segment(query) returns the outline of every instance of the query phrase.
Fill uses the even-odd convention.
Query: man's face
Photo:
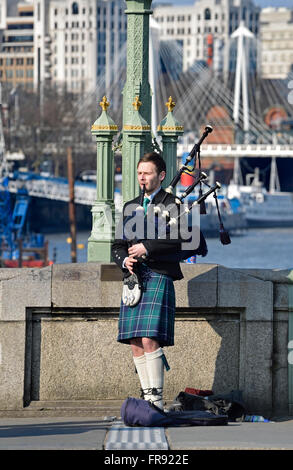
[[[150,194],[160,187],[161,183],[165,177],[165,170],[158,174],[156,166],[153,162],[141,162],[138,167],[137,172],[138,180],[141,190],[143,185],[145,185],[145,190],[146,194]]]

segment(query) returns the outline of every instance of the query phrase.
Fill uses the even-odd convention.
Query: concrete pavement
[[[104,442],[108,427],[104,422],[91,418],[80,418],[76,417],[70,418],[58,418],[14,418],[0,419],[0,450],[99,450],[103,449]]]
[[[115,406],[111,411],[110,407],[105,408],[106,414],[101,410],[94,416],[85,409],[66,416],[61,417],[40,411],[33,416],[24,415],[16,417],[0,415],[0,450],[109,450],[113,451],[121,449],[126,450],[157,450],[166,451],[219,449],[224,450],[232,449],[243,450],[265,449],[276,450],[293,450],[293,417],[281,418],[269,423],[252,423],[248,422],[230,423],[226,426],[207,426],[156,428],[130,428],[124,425]]]

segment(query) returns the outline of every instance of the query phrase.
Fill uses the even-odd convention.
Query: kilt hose
[[[122,343],[129,344],[131,338],[142,337],[148,337],[156,339],[161,347],[174,345],[175,300],[175,293],[173,279],[166,275],[156,273],[149,269],[145,264],[139,265],[139,273],[141,277],[143,287],[140,302],[134,307],[125,306],[121,300],[118,330],[118,336],[117,341]]]

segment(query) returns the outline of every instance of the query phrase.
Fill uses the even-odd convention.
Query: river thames
[[[231,268],[293,269],[293,228],[276,228],[272,229],[250,229],[246,231],[241,235],[234,236],[230,235],[231,241],[231,245],[222,245],[219,238],[207,238],[208,254],[205,258],[200,257],[196,258],[198,263],[219,264]],[[70,252],[70,244],[66,242],[70,233],[60,233],[58,234],[49,234],[45,236],[49,243],[49,254],[50,260],[54,260],[54,251],[55,253],[55,264],[71,263]],[[77,233],[77,242],[80,246],[77,250],[77,262],[87,262],[87,243],[90,233],[82,231]]]

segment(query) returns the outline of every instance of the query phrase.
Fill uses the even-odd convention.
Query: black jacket
[[[151,239],[143,238],[138,241],[143,243],[148,253],[147,259],[144,261],[147,266],[155,272],[169,276],[174,280],[179,280],[183,278],[183,275],[178,260],[172,260],[172,255],[175,255],[179,253],[181,249],[181,239]],[[129,271],[123,268],[122,264],[124,260],[128,256],[128,250],[129,244],[128,240],[124,239],[120,236],[115,239],[112,245],[112,258],[125,274]],[[129,206],[132,205],[131,209],[139,206],[140,202],[140,197],[137,197],[124,205],[119,227],[120,233],[121,235],[122,223],[124,228],[127,218],[125,213],[129,212]],[[176,213],[175,198],[172,194],[168,194],[163,205],[166,207],[173,205]],[[165,192],[162,188],[155,196],[152,202],[152,206],[160,204]],[[160,255],[167,255],[164,261],[155,259]]]

